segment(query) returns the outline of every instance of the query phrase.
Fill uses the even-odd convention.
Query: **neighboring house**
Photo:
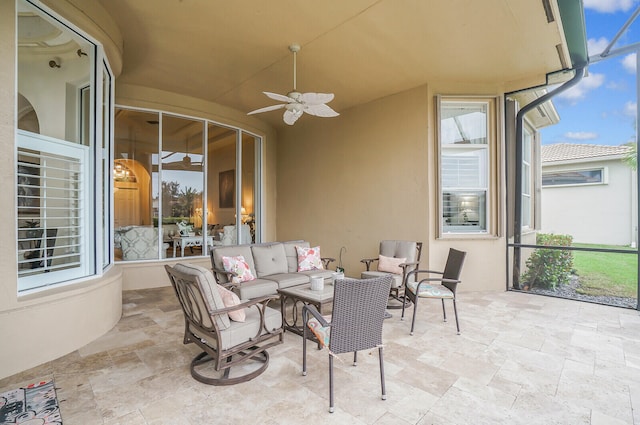
[[[432,2],[384,0],[306,2],[130,0],[0,0],[0,171],[5,190],[0,191],[2,244],[0,294],[0,378],[71,352],[112,329],[122,314],[122,290],[169,285],[163,266],[184,259],[163,257],[166,227],[183,218],[202,232],[201,246],[230,224],[237,240],[244,240],[243,228],[249,228],[256,241],[304,239],[321,246],[323,254],[335,257],[346,247],[342,260],[347,276],[358,277],[363,267],[359,260],[376,254],[382,239],[418,240],[424,243],[421,267],[442,269],[450,247],[468,251],[460,290],[505,290],[507,283],[510,195],[517,192],[509,173],[524,165],[513,163],[514,127],[517,105],[506,98],[529,103],[524,91],[567,80],[588,64],[582,0]],[[328,119],[304,114],[292,127],[283,123],[283,109],[250,116],[246,112],[276,104],[261,92],[288,93],[293,87],[292,56],[286,47],[299,42],[297,90],[336,93],[330,104],[341,116]],[[130,243],[136,250],[135,261],[120,261],[117,238],[130,226],[142,226],[145,237]],[[537,152],[535,116],[527,117],[529,152]],[[526,194],[529,227],[535,226],[536,192]],[[210,267],[204,247],[186,261]],[[535,155],[529,156],[529,177],[539,165]],[[540,105],[531,114],[545,114]]]
[[[545,233],[567,234],[573,236],[573,241],[578,243],[614,245],[635,247],[638,221],[637,208],[637,181],[636,172],[622,160],[631,147],[625,146],[607,146],[562,143],[542,146],[541,152],[542,166],[542,193],[541,206],[542,216],[541,231]]]

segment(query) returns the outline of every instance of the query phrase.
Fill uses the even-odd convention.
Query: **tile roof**
[[[625,145],[615,146],[594,145],[563,143],[557,143],[559,144],[543,145],[541,148],[541,159],[543,163],[549,162],[573,160],[623,155],[628,152],[631,148]]]

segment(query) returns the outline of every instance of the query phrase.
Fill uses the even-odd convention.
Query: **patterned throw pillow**
[[[330,338],[330,326],[324,326],[315,318],[313,317],[306,322],[308,327],[316,337],[319,343],[322,348],[329,346]],[[331,315],[322,316],[329,324],[331,321]]]
[[[315,270],[319,270],[323,269],[323,266],[320,254],[320,246],[309,248],[297,246],[296,247],[298,263],[298,272],[304,271]]]
[[[399,258],[387,257],[379,254],[378,267],[378,271],[386,272],[394,274],[402,274],[403,270],[399,265],[405,263],[406,258]]]
[[[218,291],[222,299],[225,308],[235,306],[241,303],[239,297],[233,292],[223,287],[224,286],[217,285]],[[237,310],[228,312],[229,318],[234,321],[239,322],[245,322],[246,316],[245,309],[241,309]]]
[[[224,271],[232,272],[238,275],[232,278],[232,283],[239,283],[253,280],[255,279],[248,264],[243,256],[239,256],[231,257],[223,256],[222,259]]]

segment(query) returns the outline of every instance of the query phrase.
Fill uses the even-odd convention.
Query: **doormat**
[[[62,425],[62,422],[53,379],[50,381],[43,381],[36,383],[0,394],[0,425],[16,424],[21,425]]]

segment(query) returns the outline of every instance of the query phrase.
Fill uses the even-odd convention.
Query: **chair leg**
[[[386,400],[386,390],[385,381],[384,370],[383,351],[383,347],[379,347],[379,356],[380,370],[381,382],[382,400]]]
[[[444,299],[441,299],[443,312],[444,322],[447,322],[446,311],[445,306]]]
[[[413,335],[414,331],[414,327],[415,323],[416,315],[418,307],[418,298],[417,295],[414,301],[414,307],[411,326],[410,335]]]
[[[357,366],[357,351],[354,351],[354,355],[353,366]]]
[[[330,403],[329,412],[332,413],[334,412],[334,392],[333,361],[333,357],[330,353],[329,356],[329,379],[330,399]]]
[[[307,368],[306,357],[307,349],[306,345],[307,337],[307,331],[306,326],[303,326],[303,362],[302,375],[305,376],[307,375]]]
[[[402,307],[401,320],[404,320],[405,307],[406,307],[409,305],[405,302],[403,302]],[[407,295],[408,289],[405,289],[404,294],[404,298],[405,300],[409,299],[409,304],[410,306],[411,301],[410,297]]]
[[[453,302],[454,312],[456,321],[457,333],[459,336],[460,334],[460,329],[459,325],[457,309],[455,296],[452,300]]]

